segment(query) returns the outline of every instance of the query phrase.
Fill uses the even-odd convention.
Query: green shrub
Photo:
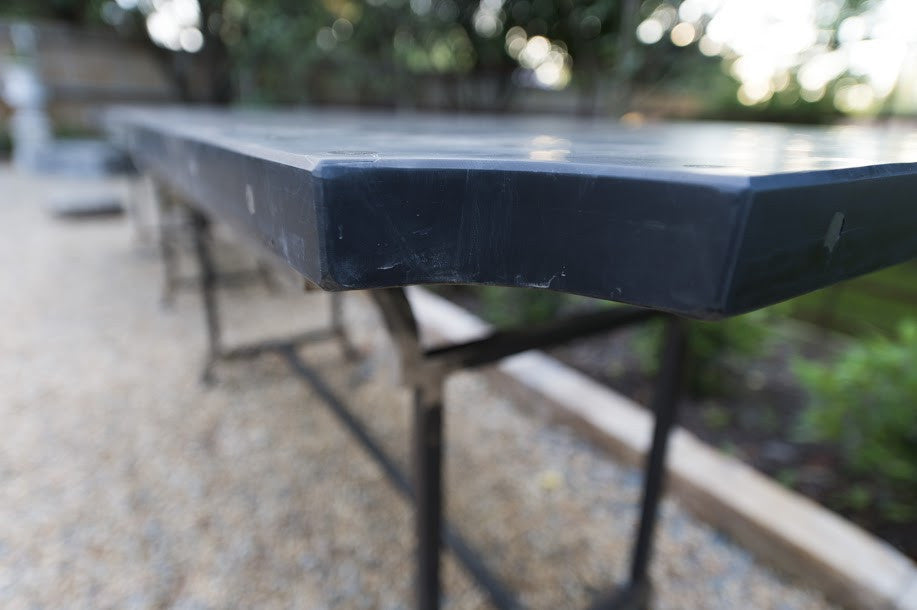
[[[863,340],[851,346],[833,363],[799,360],[794,363],[794,371],[810,395],[810,402],[802,415],[799,428],[801,439],[836,443],[846,466],[853,475],[868,480],[873,491],[872,504],[887,519],[899,522],[917,518],[917,320],[901,322],[895,339],[879,336]],[[866,503],[860,490],[857,503],[861,509]]]
[[[12,142],[9,133],[0,125],[0,159],[4,159],[9,156],[12,150]]]
[[[730,370],[722,364],[727,356],[732,357],[750,358],[761,353],[770,334],[769,323],[775,315],[775,310],[761,310],[718,322],[691,321],[687,328],[688,359],[686,365],[686,387],[696,397],[722,395],[728,387],[731,377]],[[647,374],[655,374],[658,366],[662,332],[661,319],[641,327],[635,338],[634,346],[642,367]]]
[[[488,321],[500,327],[505,327],[536,324],[556,318],[561,308],[571,297],[561,293],[544,290],[508,288],[489,286],[482,286],[475,289],[481,301],[483,317]]]
[[[689,389],[697,396],[707,396],[723,394],[734,374],[728,368],[721,365],[725,356],[749,358],[762,352],[770,333],[769,324],[783,309],[777,306],[722,321],[712,322],[692,321],[688,327],[689,354],[686,374]],[[538,324],[555,318],[563,311],[586,305],[590,307],[613,307],[618,305],[550,291],[482,286],[471,288],[479,299],[482,317],[500,327]],[[635,327],[633,348],[643,371],[652,376],[657,370],[662,337],[662,320],[654,320]]]

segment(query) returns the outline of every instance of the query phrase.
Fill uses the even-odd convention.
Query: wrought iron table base
[[[153,194],[156,206],[156,228],[158,248],[163,270],[163,289],[161,300],[164,306],[172,305],[177,291],[184,288],[198,288],[202,281],[206,281],[203,275],[195,277],[182,277],[179,268],[179,246],[182,242],[183,232],[190,228],[193,242],[203,238],[208,233],[198,234],[192,223],[199,222],[208,223],[207,219],[199,214],[195,214],[189,206],[183,204],[181,198],[170,192],[160,184],[154,181]],[[268,267],[263,261],[258,260],[254,268],[237,270],[223,270],[218,273],[208,253],[207,265],[213,274],[209,281],[213,281],[223,286],[245,285],[253,281],[261,281],[267,290],[276,292],[277,286]],[[205,268],[199,251],[195,253],[200,269]],[[182,218],[176,218],[180,211],[186,212]]]
[[[283,354],[296,374],[307,381],[383,470],[395,487],[415,504],[417,609],[430,610],[440,608],[440,550],[445,542],[498,609],[520,608],[519,602],[490,571],[475,551],[442,516],[443,386],[449,373],[490,363],[527,350],[546,347],[665,315],[666,329],[657,388],[652,405],[656,417],[651,448],[647,458],[639,524],[632,551],[629,583],[591,606],[596,610],[645,609],[649,604],[651,590],[648,569],[664,480],[667,443],[675,418],[686,347],[683,320],[651,310],[628,307],[609,309],[527,329],[500,331],[480,340],[428,350],[421,346],[417,323],[403,287],[370,290],[400,355],[405,382],[413,388],[413,482],[373,438],[368,429],[296,351],[296,346],[306,341],[337,338],[348,355],[353,353],[344,334],[339,293],[332,293],[331,327],[282,341],[271,341],[229,350],[222,350],[216,296],[216,278],[206,236],[209,222],[203,214],[192,210],[195,250],[200,266],[200,284],[208,338],[208,353],[203,378],[211,382],[214,364],[221,359],[250,357],[270,350]]]
[[[249,358],[268,351],[279,351],[304,343],[327,339],[336,339],[341,346],[345,356],[349,360],[354,358],[356,353],[348,341],[343,327],[342,306],[342,296],[338,293],[332,293],[330,301],[331,305],[330,323],[328,328],[309,331],[281,339],[264,341],[260,343],[227,349],[223,346],[216,291],[218,277],[210,250],[208,236],[210,223],[203,214],[191,209],[190,214],[193,235],[194,253],[199,265],[199,279],[208,343],[207,355],[202,373],[202,381],[207,384],[214,383],[213,370],[218,361]]]

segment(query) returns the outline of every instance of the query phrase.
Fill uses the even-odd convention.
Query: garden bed
[[[893,545],[911,558],[917,559],[917,519],[890,517],[881,500],[886,491],[873,477],[853,474],[835,443],[811,442],[801,432],[803,417],[810,399],[796,372],[798,359],[829,362],[841,354],[851,339],[784,316],[765,315],[767,319],[754,321],[766,329],[753,353],[734,352],[709,343],[709,338],[700,336],[703,363],[696,363],[680,412],[680,423],[702,440],[738,458],[786,486],[835,511]],[[649,403],[653,390],[652,359],[654,330],[635,328],[592,338],[546,351],[556,358],[644,405]],[[498,326],[518,318],[529,322],[577,310],[606,306],[603,302],[533,292],[526,296],[490,288],[440,287],[437,292]],[[754,333],[752,324],[738,330],[740,344]],[[715,363],[708,360],[716,349]]]

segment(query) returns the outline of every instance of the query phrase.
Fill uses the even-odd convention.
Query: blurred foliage
[[[771,336],[770,325],[787,311],[785,306],[779,305],[722,321],[711,322],[693,321],[688,322],[688,338],[689,352],[686,375],[688,389],[697,397],[709,397],[721,395],[731,388],[736,361],[750,361],[764,352]],[[466,288],[478,302],[480,316],[499,327],[527,326],[548,321],[567,313],[599,307],[619,307],[614,303],[538,289],[509,289],[501,287],[479,286]],[[632,346],[642,371],[651,376],[657,373],[663,334],[662,320],[652,320],[635,327]],[[727,359],[733,366],[722,366]]]
[[[917,390],[917,320],[901,322],[896,339],[878,336],[852,344],[835,362],[828,363],[800,360],[795,363],[794,370],[810,395],[811,400],[799,423],[801,439],[836,443],[850,472],[867,480],[870,484],[861,487],[842,501],[858,510],[872,504],[887,520],[906,522],[917,518],[917,418],[914,411],[914,400]]]
[[[770,335],[769,324],[782,313],[782,309],[773,307],[716,322],[690,321],[687,326],[687,337],[688,353],[686,365],[686,388],[695,397],[709,397],[721,395],[729,389],[734,380],[734,366],[722,366],[726,360],[750,361],[764,352]],[[654,320],[639,327],[634,340],[634,347],[644,371],[652,376],[657,373],[663,337],[663,325],[661,320]]]
[[[565,305],[575,301],[578,297],[548,290],[526,289],[512,289],[490,286],[472,287],[473,294],[480,300],[481,315],[489,322],[499,327],[510,327],[520,325],[530,325],[551,320],[557,317]]]
[[[2,125],[0,125],[0,159],[4,159],[8,158],[12,151],[12,141],[8,130]]]
[[[629,56],[630,48],[619,43],[622,10],[629,3],[612,0],[581,1],[510,0],[494,13],[495,22],[482,27],[479,13],[484,3],[455,0],[380,0],[361,2],[350,0],[326,0],[305,5],[287,0],[227,0],[207,25],[225,41],[238,72],[240,97],[250,101],[347,101],[368,104],[423,104],[421,87],[432,82],[438,84],[448,98],[441,104],[453,108],[500,110],[507,107],[527,76],[507,50],[506,33],[514,27],[522,28],[528,37],[542,36],[559,45],[571,57],[572,81],[591,105],[601,76],[629,80],[641,58]]]
[[[637,46],[632,32],[641,4],[635,0],[508,0],[500,2],[465,0],[326,0],[304,3],[297,0],[199,0],[204,49],[201,54],[176,53],[175,71],[188,73],[190,64],[202,64],[217,90],[231,84],[231,91],[206,94],[203,99],[257,103],[331,103],[433,107],[468,110],[506,111],[521,94],[539,89],[570,87],[577,111],[588,114],[607,109],[620,113],[632,105],[634,88],[694,90],[705,81],[697,75],[717,75],[716,64],[697,54],[673,53],[671,48]],[[134,9],[125,10],[112,0],[60,0],[38,3],[27,0],[8,0],[0,6],[0,15],[33,19],[57,19],[77,25],[108,24],[125,36],[145,38],[143,21],[155,7],[153,0],[140,0]],[[563,68],[554,87],[536,78],[537,67],[519,59],[521,43],[538,37]],[[691,80],[695,87],[680,87]]]
[[[711,3],[700,0],[647,0],[641,7],[637,36],[644,45],[700,56],[707,55],[731,81],[730,94],[722,97],[715,91],[703,114],[725,119],[745,119],[812,123],[827,122],[843,115],[870,116],[917,112],[917,96],[911,92],[915,84],[913,52],[917,39],[898,23],[913,19],[917,12],[910,5],[879,0],[819,0],[788,5],[745,3],[735,0]]]
[[[4,0],[0,5],[0,12],[3,16],[19,19],[46,19],[66,22],[79,25],[102,24],[101,13],[106,0]]]
[[[842,114],[837,102],[866,92],[869,76],[846,71],[831,77],[816,97],[799,85],[800,64],[782,68],[769,79],[765,95],[748,99],[754,84],[736,70],[742,58],[728,49],[700,52],[702,38],[715,13],[686,17],[685,5],[693,3],[695,13],[708,4],[694,0],[327,0],[303,3],[297,0],[198,0],[203,49],[200,53],[159,51],[173,56],[169,69],[185,101],[264,103],[314,103],[498,111],[519,109],[521,100],[545,97],[539,90],[568,89],[547,107],[591,114],[670,116],[793,121],[810,123],[831,121]],[[150,14],[174,0],[46,0],[7,0],[0,5],[4,16],[56,19],[80,25],[108,24],[124,36],[149,40],[144,29]],[[839,27],[848,18],[876,9],[877,2],[865,0],[822,0],[818,6],[817,45],[796,55],[799,62],[840,48]],[[638,42],[637,26],[657,18],[666,22],[656,43]],[[892,113],[892,96],[873,88],[866,113]],[[679,25],[696,31],[695,39],[677,42],[674,32]],[[534,40],[542,47],[538,59],[523,47]],[[553,65],[536,65],[547,57],[553,58]]]
[[[913,316],[917,302],[917,262],[911,261],[837,284],[792,300],[787,305],[790,314],[794,317],[808,321],[821,327],[833,329],[851,335],[868,337],[877,333],[894,336],[901,321]]]

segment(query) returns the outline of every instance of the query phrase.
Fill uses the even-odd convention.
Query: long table
[[[656,418],[628,584],[596,601],[596,607],[645,608],[651,591],[647,572],[658,505],[663,488],[666,443],[675,418],[686,343],[683,318],[719,319],[759,308],[917,256],[917,134],[902,129],[849,126],[814,128],[743,124],[681,123],[625,126],[611,122],[534,117],[451,116],[320,111],[227,111],[181,108],[115,108],[105,113],[108,133],[160,187],[164,197],[180,200],[191,209],[210,342],[208,367],[223,357],[248,357],[269,348],[285,354],[293,370],[309,381],[416,507],[418,608],[438,608],[440,547],[447,544],[499,608],[518,607],[517,598],[494,577],[490,568],[441,516],[442,386],[452,371],[491,363],[504,357],[658,317],[667,321],[656,395],[651,403]],[[406,380],[414,389],[414,477],[402,473],[364,426],[294,349],[297,341],[317,336],[227,351],[221,349],[214,286],[217,280],[204,236],[211,221],[226,223],[262,244],[311,283],[327,291],[370,290],[399,351]],[[424,349],[404,286],[436,283],[502,285],[573,293],[628,304],[535,327],[500,331],[476,342]],[[345,339],[337,306],[327,336]]]

